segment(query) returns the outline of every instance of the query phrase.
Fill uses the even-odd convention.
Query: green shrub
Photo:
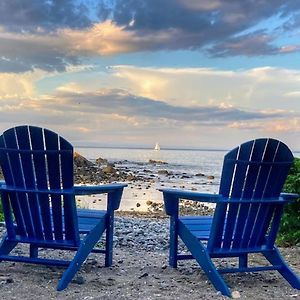
[[[300,242],[300,197],[297,200],[286,205],[280,228],[278,237],[277,241],[279,245],[286,246],[294,245]],[[284,192],[295,193],[300,194],[300,159],[295,157],[294,163],[290,171],[287,179],[284,186]]]
[[[4,216],[3,211],[1,197],[0,199],[0,221],[4,221]]]

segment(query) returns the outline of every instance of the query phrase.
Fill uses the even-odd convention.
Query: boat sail
[[[157,142],[154,148],[155,151],[159,151],[160,150],[160,146],[158,142]]]

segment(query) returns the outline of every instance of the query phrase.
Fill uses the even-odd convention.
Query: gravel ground
[[[135,299],[164,299],[168,300],[175,299],[227,299],[216,292],[196,263],[192,261],[180,262],[177,269],[168,268],[168,219],[121,217],[117,217],[115,227],[115,238],[114,263],[112,267],[108,268],[103,267],[104,259],[102,255],[91,254],[74,280],[67,289],[61,292],[56,292],[56,285],[63,271],[61,268],[41,266],[18,263],[4,262],[0,263],[0,289],[1,299]],[[237,299],[300,299],[300,291],[291,288],[285,280],[276,272],[261,272],[259,273],[235,274],[223,275]],[[300,246],[281,249],[283,255],[295,271],[300,275]],[[216,264],[224,266],[230,265],[236,260],[217,260]],[[263,258],[259,256],[250,257],[250,263],[256,263],[263,262]],[[53,255],[59,251],[46,250],[41,252]],[[18,249],[18,253],[22,253],[28,249],[23,246]],[[59,256],[67,257],[69,253],[59,252]]]

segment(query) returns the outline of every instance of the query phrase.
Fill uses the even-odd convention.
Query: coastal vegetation
[[[300,198],[286,205],[284,214],[282,219],[278,237],[277,241],[279,245],[286,246],[298,244],[300,243]],[[295,193],[300,194],[300,158],[295,158],[294,162],[284,186],[284,192]]]

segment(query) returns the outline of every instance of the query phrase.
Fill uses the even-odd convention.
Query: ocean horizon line
[[[74,145],[74,148],[78,148],[78,149],[82,148],[95,149],[118,149],[147,150],[151,150],[155,151],[153,147],[147,146],[106,146],[90,145],[86,146],[80,145]],[[172,151],[196,151],[223,152],[227,152],[233,149],[231,149],[205,148],[184,148],[178,147],[180,148],[172,147],[163,147],[158,151],[165,151],[163,150]],[[300,150],[295,150],[291,152],[295,153],[293,154],[300,154]]]
[[[101,146],[91,145],[87,146],[79,145],[74,145],[74,148],[84,148],[95,149],[99,148],[110,149],[126,149],[145,150],[151,150],[155,151],[153,147],[145,146]],[[201,148],[184,148],[178,147],[180,148],[172,147],[162,147],[159,151],[169,150],[173,151],[215,151],[222,152],[229,151],[229,149]]]

